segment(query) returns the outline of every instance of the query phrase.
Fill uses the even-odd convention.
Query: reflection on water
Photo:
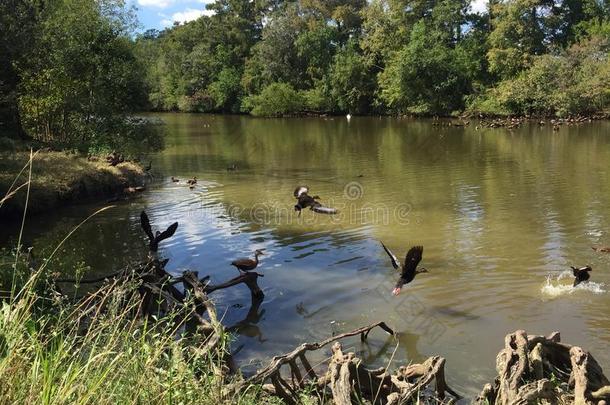
[[[518,130],[434,127],[428,122],[381,118],[281,119],[175,114],[159,114],[168,124],[170,134],[165,151],[152,159],[158,178],[139,199],[125,202],[93,219],[66,243],[57,261],[76,268],[82,261],[100,275],[146,255],[146,238],[139,228],[139,211],[145,208],[155,225],[163,229],[175,220],[181,223],[175,236],[164,243],[161,254],[170,258],[168,269],[176,272],[188,269],[210,275],[214,284],[236,276],[231,261],[265,247],[259,270],[266,275],[260,282],[266,300],[253,304],[246,286],[214,292],[220,316],[236,333],[237,361],[249,371],[303,341],[313,341],[382,319],[401,334],[396,341],[374,331],[368,344],[352,339],[345,344],[374,366],[418,362],[435,353],[447,357],[447,375],[451,385],[472,396],[494,376],[495,355],[502,345],[504,335],[520,328],[542,335],[560,329],[563,339],[590,349],[605,368],[610,367],[610,321],[606,314],[610,301],[610,254],[592,252],[590,245],[610,245],[610,123],[594,123],[578,127],[563,127],[555,134],[551,128],[525,127]],[[36,246],[50,248],[96,207],[80,206],[28,221],[25,238]],[[380,245],[380,239],[402,259],[412,244],[425,245],[422,265],[429,269],[395,297],[390,294],[397,277]],[[306,209],[299,218],[294,211],[292,192],[298,184],[307,184],[323,204],[340,209],[338,216],[321,216]],[[561,276],[570,265],[592,265],[592,282],[571,290],[571,279]],[[170,180],[172,175],[184,180],[197,175],[199,182],[194,190]],[[328,352],[318,354],[320,362]]]

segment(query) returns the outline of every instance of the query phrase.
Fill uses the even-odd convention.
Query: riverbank
[[[27,199],[27,215],[43,212],[67,205],[101,200],[122,194],[127,187],[139,186],[143,183],[145,172],[139,164],[132,162],[124,162],[111,167],[105,160],[91,161],[84,156],[62,151],[41,151],[36,154],[33,160],[30,193],[27,198],[27,185],[29,171],[30,151],[1,151],[0,156],[0,197],[4,198],[9,191],[14,193],[0,205],[0,221],[9,221],[18,220],[23,214]]]

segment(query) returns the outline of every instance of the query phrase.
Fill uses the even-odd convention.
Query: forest
[[[463,114],[494,116],[563,116],[607,114],[610,103],[610,0],[491,0],[485,13],[473,13],[469,0],[286,0],[219,0],[207,5],[212,14],[184,24],[177,23],[163,30],[144,30],[138,24],[133,7],[123,0],[7,0],[0,3],[0,131],[92,150],[140,143],[141,123],[128,117],[136,111],[163,111],[247,113],[257,116],[276,116],[310,114],[358,114],[444,116]],[[145,139],[152,148],[159,148],[159,136]]]
[[[257,1],[219,0],[209,6],[215,14],[161,31],[149,30],[135,40],[138,57],[147,68],[146,81],[149,105],[153,110],[245,113],[266,116],[300,113],[359,114],[395,114],[443,116],[466,112],[488,115],[515,115],[564,116],[602,112],[610,106],[610,65],[608,58],[610,31],[610,2],[603,0],[491,0],[486,13],[473,13],[468,0],[345,0]]]

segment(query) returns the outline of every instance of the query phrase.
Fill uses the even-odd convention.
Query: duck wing
[[[423,255],[423,246],[413,246],[408,252],[406,256],[404,265],[402,273],[402,278],[409,278],[414,277],[416,270],[417,266],[422,259]]]
[[[149,219],[145,211],[142,211],[140,217],[141,222],[141,226],[151,242],[155,239],[154,235],[152,231]]]
[[[394,269],[398,270],[401,266],[401,264],[398,259],[391,251],[391,250],[384,245],[382,241],[381,243],[382,245],[386,253],[387,253],[391,260]]]
[[[337,214],[339,212],[337,209],[329,207],[324,206],[320,204],[316,204],[318,205],[312,205],[311,210],[317,213],[331,215]]]
[[[310,191],[309,190],[308,186],[298,186],[294,191],[294,193],[293,194],[295,198],[299,198],[302,194],[306,194]]]
[[[171,224],[166,230],[162,232],[156,237],[157,243],[161,242],[161,241],[170,237],[173,236],[178,226],[178,222],[174,222],[176,223]]]

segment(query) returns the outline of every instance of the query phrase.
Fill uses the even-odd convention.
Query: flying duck
[[[149,249],[151,253],[156,253],[160,242],[172,236],[175,232],[178,226],[178,222],[171,224],[165,231],[161,232],[157,231],[153,234],[149,220],[149,219],[145,211],[142,211],[140,216],[141,222],[141,226],[144,231],[149,239]]]
[[[574,287],[581,283],[586,281],[590,279],[590,274],[588,273],[592,271],[592,268],[590,266],[586,266],[579,268],[577,268],[573,266],[571,266],[575,278],[573,286]]]
[[[402,286],[411,282],[418,273],[426,273],[429,271],[422,267],[417,269],[417,266],[421,260],[423,255],[423,246],[413,246],[408,252],[406,256],[404,265],[402,267],[401,275],[392,292],[393,295],[398,295],[401,291]],[[401,264],[395,255],[382,243],[381,243],[384,249],[390,258],[393,266],[397,270],[401,268]]]
[[[264,254],[261,250],[257,249],[254,253],[254,259],[248,258],[242,258],[232,261],[231,265],[236,267],[240,272],[240,273],[249,271],[253,270],[258,266],[259,262],[259,256]]]
[[[333,208],[323,206],[322,204],[317,201],[321,197],[317,196],[308,196],[309,188],[306,186],[298,186],[295,190],[293,194],[296,199],[297,199],[297,203],[294,207],[295,211],[298,211],[300,216],[302,210],[309,207],[312,211],[323,214],[328,214],[330,215],[338,213],[338,210]]]

